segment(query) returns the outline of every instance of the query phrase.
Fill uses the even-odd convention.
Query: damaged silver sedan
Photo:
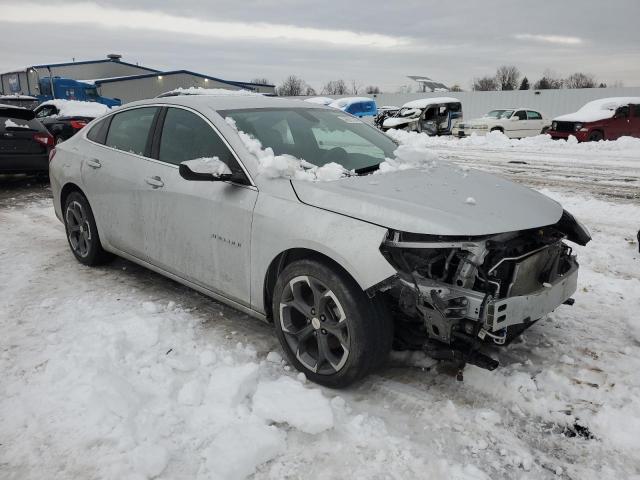
[[[115,254],[147,267],[251,315],[271,323],[289,361],[312,381],[332,387],[344,387],[382,366],[391,348],[425,350],[435,358],[453,362],[461,368],[468,362],[493,370],[498,362],[481,352],[486,343],[503,345],[562,304],[571,304],[579,268],[569,242],[584,245],[590,240],[587,230],[556,202],[532,190],[491,175],[439,162],[425,170],[405,169],[376,174],[381,164],[395,155],[397,145],[382,132],[341,111],[298,101],[252,96],[203,96],[152,99],[133,103],[96,120],[76,136],[57,147],[51,157],[50,170],[56,215],[64,222],[71,251],[80,262],[93,266],[108,261]],[[297,159],[310,169],[339,163],[349,174],[335,181],[310,181],[303,175],[279,175],[273,167]],[[267,150],[256,150],[256,139]]]

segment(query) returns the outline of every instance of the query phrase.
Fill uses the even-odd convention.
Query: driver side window
[[[527,120],[527,116],[525,111],[518,111],[514,114],[514,118],[516,118],[520,120]]]
[[[202,158],[217,158],[227,164],[233,172],[243,172],[231,152],[217,133],[206,121],[194,113],[180,108],[169,107],[167,111],[162,129],[159,147],[158,160],[176,165],[184,161]]]

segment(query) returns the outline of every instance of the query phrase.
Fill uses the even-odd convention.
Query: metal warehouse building
[[[56,76],[95,84],[99,95],[121,99],[123,103],[141,99],[150,98],[179,87],[186,88],[192,87],[219,88],[233,90],[245,89],[261,93],[274,94],[276,88],[272,85],[225,80],[199,73],[183,70],[163,71],[122,61],[120,54],[109,54],[106,59],[96,60],[36,65],[20,70],[0,74],[0,93],[7,94],[18,93],[28,95],[39,95],[38,81],[44,77]]]

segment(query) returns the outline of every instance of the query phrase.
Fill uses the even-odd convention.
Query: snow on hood
[[[614,117],[615,112],[618,107],[630,104],[640,104],[640,97],[611,97],[592,101],[586,104],[577,111],[573,113],[560,116],[553,119],[555,121],[584,122],[593,122]]]
[[[487,235],[532,228],[554,224],[562,217],[563,209],[558,203],[535,191],[502,178],[478,171],[461,169],[445,162],[439,161],[426,169],[416,170],[401,169],[378,175],[357,176],[343,179],[337,182],[310,183],[293,180],[292,183],[298,197],[304,203],[400,231],[437,235]]]
[[[90,102],[59,99],[54,99],[42,103],[41,106],[52,105],[58,109],[59,113],[53,116],[66,117],[86,117],[95,118],[103,115],[109,112],[111,110],[108,106],[95,102]]]
[[[262,94],[243,89],[237,90],[233,90],[218,88],[214,88],[210,89],[198,87],[194,87],[184,88],[180,87],[162,94],[163,95],[177,94],[190,95],[202,95],[225,96],[262,96]]]
[[[268,178],[285,178],[309,181],[322,181],[324,182],[336,180],[353,173],[348,171],[341,165],[334,162],[326,164],[321,167],[312,164],[306,161],[287,154],[280,155],[276,155],[271,147],[263,148],[259,140],[252,136],[238,129],[236,124],[232,117],[225,117],[226,122],[236,131],[247,150],[257,158],[258,162],[258,173]]]
[[[458,99],[450,97],[434,97],[432,98],[427,98],[411,101],[403,105],[402,108],[418,108],[423,109],[431,105],[434,105],[448,103],[462,103]]]

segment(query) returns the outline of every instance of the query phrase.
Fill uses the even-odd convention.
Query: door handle
[[[87,165],[88,165],[93,168],[96,169],[101,167],[101,164],[99,160],[95,159],[89,159],[86,161]]]
[[[163,182],[159,176],[152,176],[154,177],[149,177],[145,178],[145,182],[154,188],[160,188],[164,186]]]

